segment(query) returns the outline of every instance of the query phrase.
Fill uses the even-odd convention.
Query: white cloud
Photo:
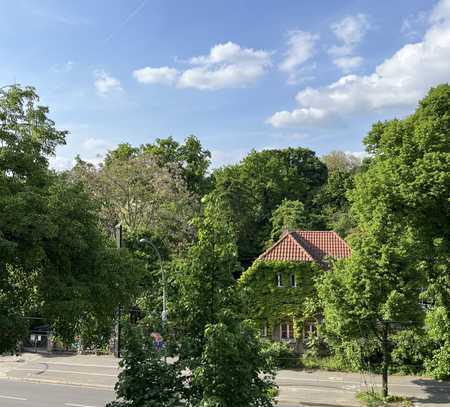
[[[111,92],[116,91],[121,91],[122,89],[121,84],[119,80],[111,76],[103,70],[94,71],[95,82],[94,82],[97,92],[101,95],[105,95]]]
[[[338,22],[333,24],[331,28],[336,37],[347,46],[353,46],[361,42],[363,38],[370,26],[368,20],[367,16],[364,14],[360,14],[353,16],[348,16]]]
[[[215,149],[211,151],[211,156],[212,168],[218,168],[227,165],[236,163],[241,160],[248,154],[249,150],[243,149],[225,150]]]
[[[95,137],[91,137],[84,140],[81,145],[83,149],[84,149],[92,153],[92,152],[96,152],[103,151],[111,147],[113,145],[107,141],[103,139],[93,138]]]
[[[180,72],[173,68],[166,67],[160,68],[152,68],[148,67],[140,70],[134,71],[134,76],[138,81],[146,83],[163,83],[170,84],[175,83],[178,88],[193,88],[203,90],[216,90],[226,88],[234,88],[246,86],[252,83],[263,75],[271,64],[271,53],[263,50],[256,50],[249,48],[243,48],[239,45],[232,42],[222,43],[212,47],[208,55],[199,56],[191,58],[188,62],[192,67]]]
[[[345,57],[340,57],[333,60],[333,61],[337,67],[338,66],[343,72],[349,72],[356,68],[357,68],[362,64],[363,60],[363,58],[359,56],[343,56]]]
[[[178,73],[177,69],[166,67],[162,67],[156,68],[146,67],[134,71],[133,75],[138,82],[146,84],[164,84],[168,85],[174,83],[177,77]]]
[[[52,156],[48,159],[49,163],[49,167],[54,170],[57,171],[61,171],[70,170],[74,165],[75,164],[73,159],[70,159],[66,157],[60,156]]]
[[[361,42],[370,26],[367,16],[364,14],[358,14],[354,16],[348,16],[336,23],[332,24],[331,29],[341,44],[332,46],[328,50],[328,54],[333,57],[333,63],[345,73],[349,72],[359,67],[363,63],[363,58],[359,56],[353,56],[354,51],[358,44]]]
[[[297,68],[313,56],[316,44],[319,38],[318,35],[307,32],[296,30],[288,33],[287,47],[287,51],[285,52],[283,61],[279,65],[279,69],[289,74],[288,83],[297,83],[299,73]]]
[[[365,151],[345,151],[345,154],[354,156],[362,160],[370,155]]]
[[[405,35],[408,39],[416,39],[425,26],[427,22],[429,17],[427,12],[423,11],[419,11],[418,13],[409,15],[403,20],[401,28],[401,33]]]
[[[429,21],[429,27],[421,42],[407,44],[399,50],[392,56],[376,67],[374,72],[369,75],[348,75],[327,86],[319,88],[308,88],[298,93],[296,97],[299,107],[291,112],[285,111],[277,112],[267,120],[275,127],[295,127],[300,128],[313,125],[320,126],[324,125],[325,121],[342,116],[369,113],[389,108],[390,114],[394,114],[401,109],[414,107],[419,99],[423,97],[431,86],[450,81],[450,70],[448,64],[450,57],[450,0],[443,0],[435,7]]]

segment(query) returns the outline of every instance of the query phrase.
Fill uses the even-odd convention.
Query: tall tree
[[[284,199],[282,202],[273,212],[271,220],[272,227],[271,234],[271,239],[270,243],[272,243],[279,239],[283,231],[289,231],[301,229],[305,229],[309,227],[310,222],[305,212],[306,212],[303,203],[297,200],[290,200]]]
[[[365,140],[368,150],[373,156],[367,170],[356,177],[355,189],[350,194],[353,214],[358,224],[358,232],[353,239],[352,256],[349,261],[338,263],[332,272],[327,274],[319,286],[319,292],[324,305],[327,330],[335,338],[357,339],[366,336],[371,340],[378,341],[378,348],[383,350],[384,393],[387,394],[387,374],[390,350],[389,331],[401,325],[421,325],[424,314],[423,301],[427,302],[429,310],[442,305],[449,313],[450,276],[448,272],[448,265],[450,218],[449,214],[450,178],[450,86],[442,85],[431,90],[427,97],[421,101],[415,113],[405,119],[375,124]],[[438,357],[449,357],[444,352]]]
[[[284,199],[301,201],[309,210],[314,195],[319,187],[326,181],[327,173],[326,166],[316,157],[314,152],[308,149],[300,148],[290,148],[282,150],[266,150],[259,152],[253,151],[237,165],[223,168],[215,171],[213,175],[214,183],[214,193],[226,202],[231,207],[233,220],[237,226],[237,235],[240,261],[243,265],[248,265],[259,255],[270,235],[270,220],[273,211]]]
[[[119,222],[126,232],[126,238],[136,240],[139,235],[150,235],[163,240],[165,244],[174,249],[192,236],[192,229],[189,224],[190,220],[194,215],[198,206],[196,198],[189,192],[181,174],[174,164],[168,163],[164,165],[160,164],[153,154],[131,150],[127,146],[122,146],[117,150],[109,153],[104,165],[97,167],[80,160],[72,171],[72,178],[84,181],[90,191],[93,198],[98,202],[103,226],[108,231],[112,233]]]
[[[181,346],[178,353],[183,367],[187,367],[192,374],[189,378],[188,406],[272,406],[272,382],[270,378],[261,378],[260,373],[272,374],[271,369],[263,353],[254,328],[242,321],[239,315],[240,305],[239,296],[234,287],[233,273],[239,270],[234,230],[230,221],[230,211],[223,202],[213,195],[209,195],[204,200],[205,207],[203,216],[196,221],[198,237],[184,259],[179,262],[175,279],[178,290],[177,299],[175,305],[173,326]]]
[[[210,187],[210,182],[207,173],[210,163],[211,153],[207,150],[203,148],[198,138],[193,135],[189,135],[181,145],[171,137],[163,139],[157,138],[155,142],[151,144],[146,144],[141,147],[143,152],[149,153],[157,157],[160,163],[164,165],[176,166],[186,182],[188,189],[193,193],[201,196],[208,192]]]
[[[56,145],[64,143],[66,132],[57,130],[53,122],[48,117],[48,108],[38,105],[39,99],[34,89],[30,87],[11,86],[0,89],[0,316],[0,352],[13,346],[23,333],[25,326],[24,314],[29,307],[34,291],[34,283],[40,264],[44,257],[43,240],[54,235],[54,228],[49,219],[46,204],[46,192],[51,180],[48,173],[48,163],[47,156],[53,154]]]

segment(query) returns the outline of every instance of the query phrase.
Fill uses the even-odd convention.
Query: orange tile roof
[[[351,250],[347,243],[334,231],[293,231],[286,233],[272,246],[263,253],[258,259],[263,260],[306,261],[313,261],[320,262],[329,257],[336,259],[346,258],[350,256]]]

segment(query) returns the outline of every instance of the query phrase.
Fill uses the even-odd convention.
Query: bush
[[[174,365],[171,365],[162,360],[162,353],[156,350],[152,338],[147,335],[144,335],[141,328],[128,328],[125,332],[125,343],[124,356],[120,364],[123,370],[119,375],[119,379],[115,387],[117,394],[123,401],[118,401],[108,404],[107,407],[154,407],[158,406],[173,407],[180,405],[180,400],[183,389],[179,373]]]
[[[445,344],[441,348],[434,351],[432,358],[427,360],[425,363],[428,373],[434,378],[440,380],[444,380],[450,378],[450,342]]]
[[[344,371],[355,372],[360,371],[346,361],[341,357],[337,355],[330,355],[332,356],[318,357],[311,357],[305,356],[300,359],[300,363],[302,367],[309,369],[318,369],[330,371]]]
[[[273,341],[265,341],[263,346],[263,350],[267,355],[273,365],[278,368],[293,368],[300,367],[298,354],[295,353],[289,346],[289,345],[283,342]]]
[[[273,381],[274,373],[266,353],[262,351],[260,340],[252,324],[245,321],[230,321],[226,323],[208,324],[205,330],[205,343],[198,368],[194,368],[191,384],[191,394],[190,405],[198,407],[249,407],[253,406],[264,407],[272,407],[274,392],[276,386]]]

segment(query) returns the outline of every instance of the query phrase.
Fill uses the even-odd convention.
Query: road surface
[[[25,354],[20,358],[0,358],[0,407],[104,407],[107,402],[116,398],[113,389],[119,370],[116,358],[105,356],[62,356]],[[282,370],[277,376],[277,383],[280,387],[279,407],[307,407],[360,406],[355,399],[356,392],[365,388],[380,388],[380,377],[366,377],[358,374],[318,371],[304,371]],[[426,407],[450,407],[450,382],[439,382],[424,378],[405,376],[395,376],[390,378],[390,393],[413,397],[415,406]]]

